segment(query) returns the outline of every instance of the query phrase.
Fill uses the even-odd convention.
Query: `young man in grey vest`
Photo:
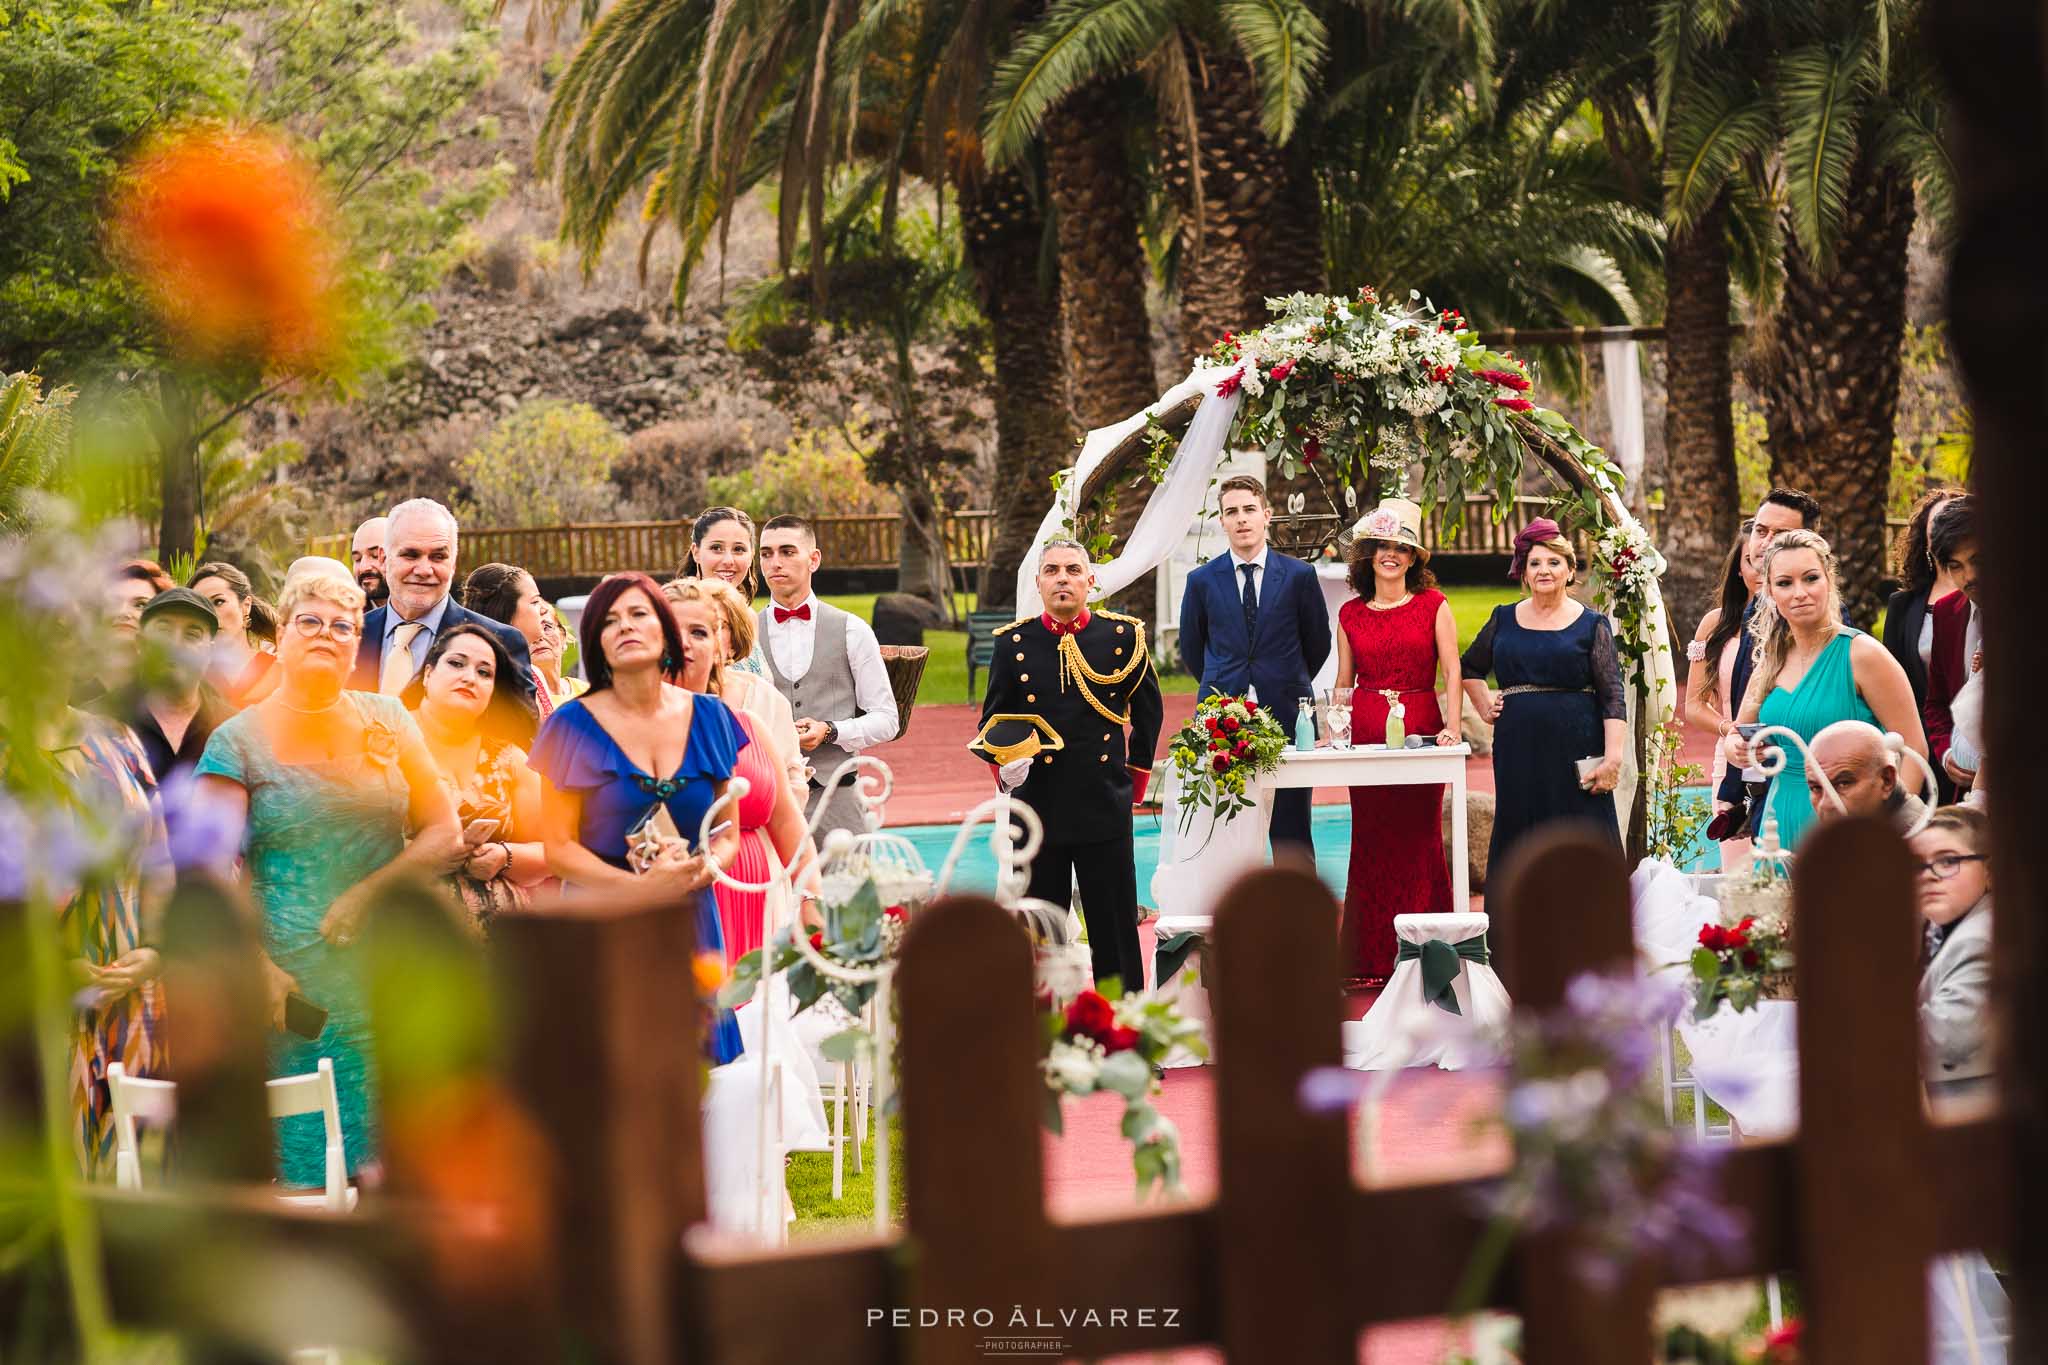
[[[895,737],[899,728],[898,712],[877,639],[867,621],[821,602],[811,589],[821,558],[813,529],[801,516],[779,515],[764,523],[760,537],[763,575],[773,601],[758,616],[773,683],[792,706],[800,744],[813,771],[807,816],[826,803],[820,830],[863,830],[859,803],[850,784],[828,792],[823,785],[850,755]]]

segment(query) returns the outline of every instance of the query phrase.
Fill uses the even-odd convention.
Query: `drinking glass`
[[[1352,748],[1350,731],[1352,711],[1353,689],[1346,687],[1329,689],[1327,712],[1331,746],[1338,749]]]

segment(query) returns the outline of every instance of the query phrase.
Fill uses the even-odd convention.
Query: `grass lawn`
[[[968,697],[964,630],[927,631],[925,641],[931,652],[919,689],[919,700],[928,704],[956,703],[979,699],[980,677],[975,698]],[[1461,649],[1474,638],[1495,606],[1518,598],[1521,594],[1514,586],[1504,584],[1498,587],[1457,586],[1443,589],[1456,617]],[[828,595],[824,600],[865,620],[871,620],[875,594]],[[1161,686],[1165,693],[1193,693],[1197,680],[1177,671],[1161,673]],[[972,609],[972,595],[955,597],[964,610]]]
[[[862,1141],[862,1171],[855,1172],[849,1155],[843,1177],[843,1198],[835,1202],[831,1197],[831,1153],[796,1152],[787,1159],[787,1188],[797,1216],[791,1237],[800,1238],[834,1234],[865,1234],[871,1231],[874,1212],[873,1127]],[[891,1184],[895,1216],[900,1223],[904,1215],[905,1201],[902,1124],[899,1118],[890,1120]]]

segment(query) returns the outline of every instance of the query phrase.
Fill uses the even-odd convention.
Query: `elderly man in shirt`
[[[514,665],[512,683],[529,713],[535,709],[534,685],[526,639],[520,630],[461,608],[450,595],[457,563],[457,522],[450,510],[431,499],[419,498],[399,504],[389,513],[382,570],[390,595],[387,604],[367,613],[351,688],[397,696],[420,670],[436,635],[457,624],[477,624],[492,632],[504,645]]]
[[[824,785],[848,758],[871,746],[895,738],[899,728],[898,710],[876,637],[866,621],[820,601],[811,587],[822,558],[812,526],[799,516],[785,515],[769,519],[760,530],[762,573],[773,601],[758,614],[772,681],[793,708],[800,746],[813,770],[807,816],[825,808],[817,827],[825,833],[837,828],[859,833],[865,826],[855,788],[848,783],[829,790]]]
[[[1823,728],[1810,743],[1806,781],[1817,820],[1823,823],[1851,816],[1871,816],[1887,820],[1903,835],[1917,825],[1926,809],[1923,800],[1909,792],[1900,750],[1894,749],[1883,732],[1861,720],[1842,720]],[[1821,784],[1823,774],[1833,796]]]

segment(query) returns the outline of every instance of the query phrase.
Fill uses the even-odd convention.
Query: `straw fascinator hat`
[[[1431,554],[1421,539],[1422,512],[1416,503],[1404,498],[1393,497],[1383,499],[1374,510],[1358,520],[1352,528],[1353,541],[1383,541],[1404,545],[1416,550],[1425,562]]]

